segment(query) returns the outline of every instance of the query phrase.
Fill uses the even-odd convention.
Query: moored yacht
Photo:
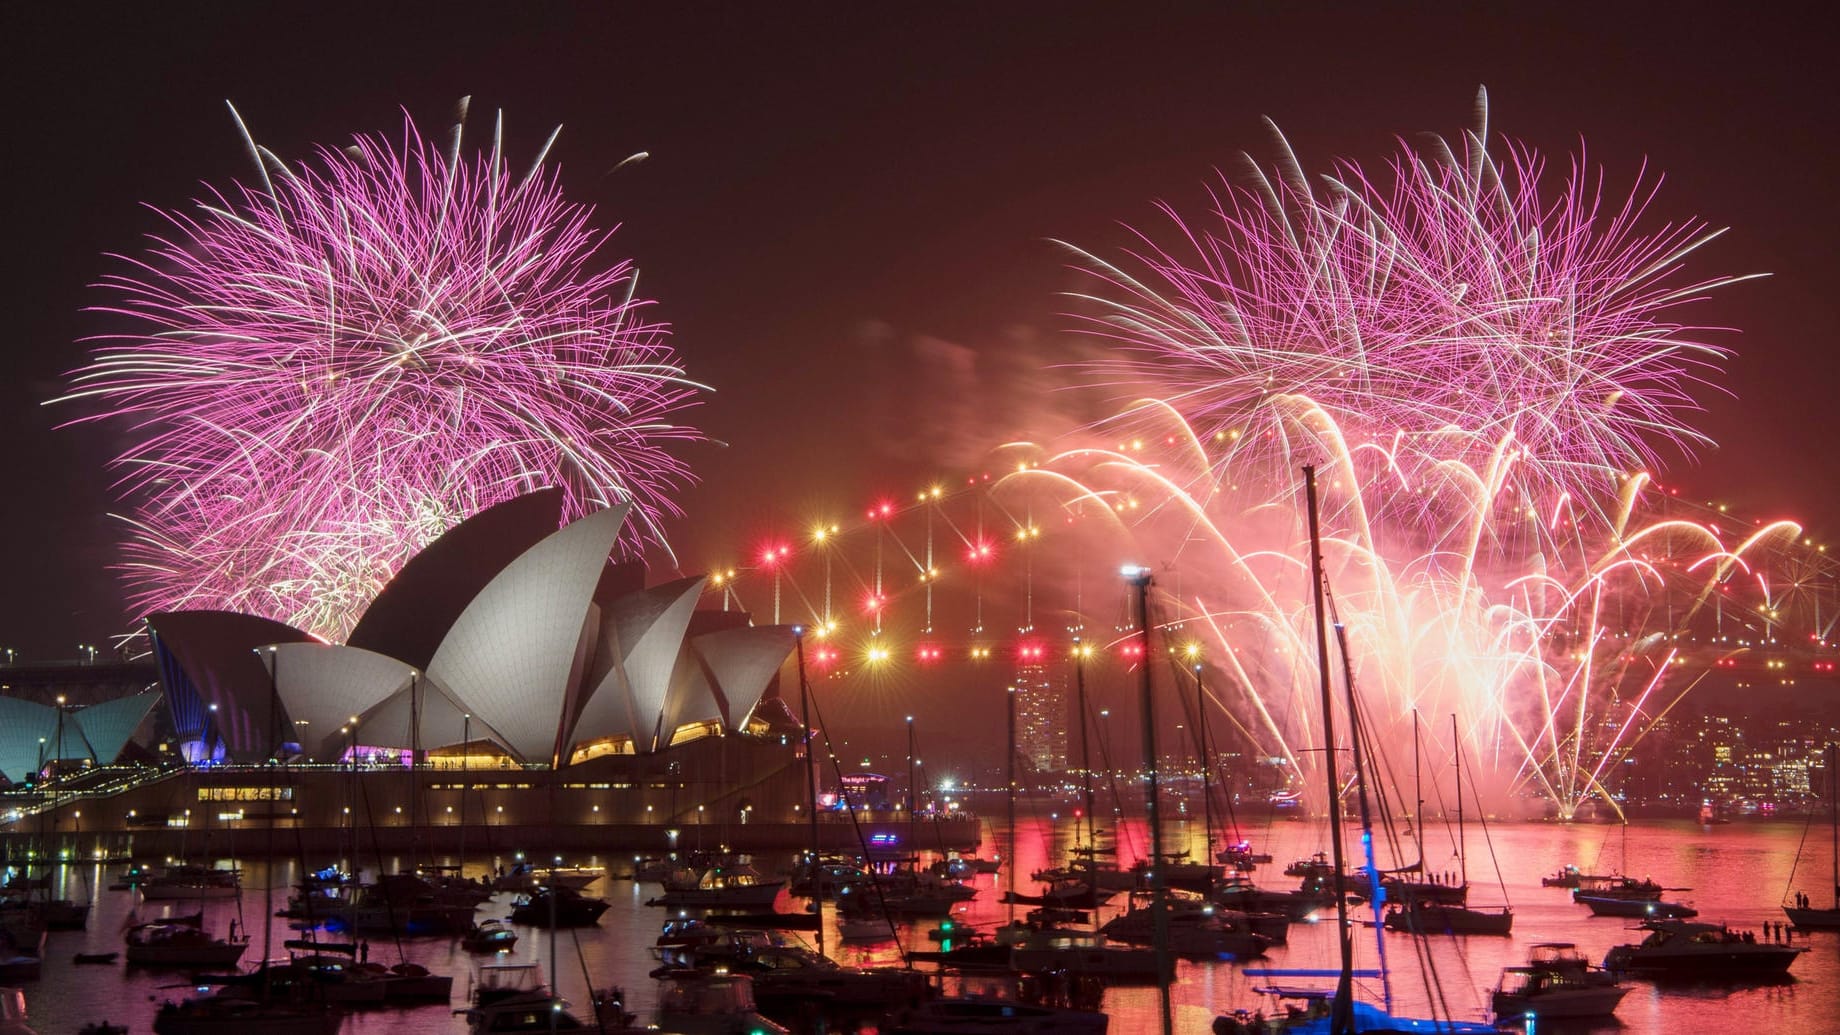
[[[247,948],[247,939],[216,939],[203,929],[199,918],[187,917],[135,924],[124,933],[126,962],[132,965],[179,967],[221,967],[235,965]]]
[[[1683,904],[1664,901],[1657,899],[1609,897],[1587,894],[1580,894],[1575,897],[1576,903],[1587,905],[1594,916],[1603,916],[1648,919],[1687,919],[1699,915],[1697,910]]]
[[[1571,943],[1545,943],[1534,946],[1528,964],[1504,968],[1501,979],[1492,994],[1492,1009],[1498,1023],[1532,1018],[1536,1019],[1602,1017],[1611,1015],[1628,991],[1612,974],[1592,967]]]
[[[1465,906],[1414,899],[1402,908],[1390,904],[1382,923],[1385,928],[1393,931],[1416,934],[1469,934],[1510,935],[1514,916],[1509,908],[1489,909],[1472,909]]]
[[[506,920],[487,919],[475,924],[461,939],[462,948],[472,953],[494,953],[513,949],[519,936]]]
[[[744,860],[733,864],[710,866],[699,873],[685,870],[676,871],[664,883],[664,893],[660,898],[649,900],[648,904],[677,908],[706,908],[761,909],[770,908],[786,883],[784,879],[767,879]]]
[[[519,900],[510,912],[513,923],[542,927],[582,927],[595,925],[610,906],[606,900],[582,895],[578,892],[559,887],[551,889],[541,889]]]
[[[1662,977],[1722,979],[1768,979],[1782,976],[1798,956],[1809,950],[1805,947],[1759,942],[1751,932],[1736,932],[1722,925],[1679,920],[1661,920],[1643,924],[1649,935],[1639,944],[1614,946],[1606,954],[1603,965],[1606,971],[1636,973]]]
[[[229,899],[241,894],[240,872],[233,869],[223,869],[191,864],[182,864],[169,867],[160,875],[142,881],[138,886],[144,900],[158,900]]]

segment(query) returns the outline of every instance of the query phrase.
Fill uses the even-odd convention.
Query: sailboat
[[[1251,1035],[1276,1029],[1290,1035],[1371,1035],[1436,1032],[1458,1035],[1492,1035],[1496,1030],[1492,1025],[1448,1019],[1398,1017],[1391,1013],[1389,985],[1385,1007],[1357,1001],[1354,995],[1353,941],[1346,898],[1338,896],[1335,901],[1339,966],[1337,971],[1247,970],[1250,977],[1279,978],[1336,976],[1333,991],[1277,986],[1260,989],[1281,999],[1301,1000],[1303,1006],[1288,1006],[1277,1019],[1258,1018],[1243,1010],[1216,1018],[1212,1029],[1219,1035]],[[1334,747],[1335,737],[1325,593],[1326,578],[1322,563],[1321,538],[1314,466],[1304,466],[1305,488],[1324,744]],[[1340,794],[1335,750],[1322,752],[1328,797],[1332,860],[1336,872],[1346,872]],[[1372,832],[1362,771],[1363,755],[1358,727],[1350,738],[1362,818],[1363,843],[1370,847],[1366,870],[1376,914],[1384,898],[1371,855]],[[1346,688],[1350,723],[1358,723],[1351,680]],[[1385,968],[1359,972],[1359,976],[1386,978]]]
[[[1834,895],[1832,907],[1815,907],[1805,893],[1797,893],[1796,906],[1784,905],[1784,911],[1790,921],[1797,929],[1840,930],[1840,770],[1840,743],[1830,742],[1828,746],[1827,772],[1832,844],[1833,850],[1831,875]]]
[[[1414,788],[1412,812],[1412,836],[1419,860],[1408,866],[1385,872],[1381,884],[1390,901],[1405,903],[1419,901],[1462,905],[1467,902],[1468,883],[1450,884],[1433,874],[1427,879],[1424,873],[1424,800],[1420,782],[1421,769],[1420,760],[1421,735],[1418,712],[1413,710],[1413,762]]]
[[[1390,909],[1383,922],[1386,929],[1421,934],[1491,934],[1507,936],[1511,933],[1513,914],[1508,906],[1493,910],[1473,909],[1460,902],[1453,903],[1430,898],[1407,897],[1403,907]],[[1458,849],[1460,877],[1457,887],[1467,893],[1467,858],[1463,819],[1463,800],[1461,742],[1457,734],[1456,716],[1452,714],[1453,743],[1458,746],[1455,763],[1458,825]]]

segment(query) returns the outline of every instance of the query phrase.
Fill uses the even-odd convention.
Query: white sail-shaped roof
[[[689,645],[712,677],[726,707],[722,713],[727,726],[733,730],[741,727],[795,645],[796,634],[791,626],[778,625],[723,630],[694,638]]]
[[[688,625],[707,580],[694,576],[628,595],[611,602],[604,611],[596,669],[609,655],[614,662],[589,695],[571,740],[578,743],[621,734],[631,736],[640,752],[652,750],[659,732],[659,724]]]
[[[0,697],[0,770],[10,781],[21,782],[30,778],[40,764],[51,759],[56,750],[51,745],[56,734],[57,722],[56,711],[48,706],[12,697]]]
[[[88,706],[67,716],[66,727],[73,721],[77,723],[97,765],[112,764],[161,696],[157,690],[149,690]]]
[[[402,748],[417,747],[424,751],[472,741],[490,740],[510,751],[514,750],[510,740],[495,729],[480,715],[431,678],[422,675],[380,703],[359,714],[355,742],[360,745]],[[329,756],[335,756],[344,750],[344,744],[327,744]],[[419,735],[414,727],[414,720],[419,718]]]
[[[427,670],[437,683],[478,710],[473,713],[505,737],[508,748],[527,761],[555,762],[560,713],[581,661],[577,650],[595,589],[629,509],[628,504],[590,514],[549,536],[504,568],[472,601],[444,637]]]
[[[286,712],[295,725],[294,735],[303,752],[318,761],[342,755],[345,739],[337,731],[349,721],[407,686],[417,673],[409,664],[362,648],[318,643],[283,643],[260,648],[257,653],[269,671]]]

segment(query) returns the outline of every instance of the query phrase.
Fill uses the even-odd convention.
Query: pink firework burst
[[[1165,248],[1144,234],[1123,265],[1083,256],[1101,283],[1090,325],[1127,352],[1109,377],[1165,394],[1204,431],[1219,432],[1239,449],[1294,448],[1269,431],[1265,405],[1281,397],[1306,396],[1347,430],[1391,446],[1436,438],[1435,452],[1484,468],[1493,457],[1512,466],[1513,505],[1603,499],[1623,474],[1660,465],[1665,448],[1689,451],[1707,440],[1693,426],[1695,391],[1713,384],[1727,352],[1704,340],[1709,329],[1681,322],[1678,311],[1710,290],[1743,278],[1695,279],[1681,275],[1685,259],[1718,234],[1699,222],[1659,223],[1649,212],[1659,182],[1640,174],[1627,196],[1611,197],[1581,153],[1556,184],[1537,153],[1514,144],[1489,151],[1485,96],[1479,99],[1479,126],[1453,145],[1441,139],[1403,149],[1380,178],[1347,161],[1314,182],[1286,147],[1274,175],[1257,168],[1247,186],[1224,183],[1214,193],[1210,222],[1193,224],[1164,204],[1181,245]]]
[[[126,429],[131,441],[114,463],[130,529],[124,568],[136,609],[228,608],[281,619],[333,640],[342,639],[371,597],[410,554],[470,513],[539,486],[561,485],[568,517],[624,501],[634,505],[625,547],[666,546],[659,525],[691,473],[665,447],[700,435],[670,420],[699,389],[682,375],[663,324],[647,319],[632,265],[597,254],[611,232],[593,228],[591,208],[568,201],[541,153],[522,176],[507,168],[496,131],[489,151],[465,156],[458,123],[445,147],[425,140],[408,117],[401,142],[368,136],[290,167],[245,136],[262,172],[260,182],[212,192],[188,212],[161,212],[172,228],[100,285],[112,298],[97,308],[130,328],[96,338],[90,363],[74,373],[68,395]]]

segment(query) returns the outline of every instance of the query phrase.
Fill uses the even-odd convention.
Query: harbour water
[[[1800,821],[1699,826],[1689,822],[1638,823],[1629,827],[1522,823],[1470,827],[1468,869],[1474,906],[1511,905],[1515,916],[1513,937],[1427,938],[1418,953],[1409,935],[1384,936],[1397,1011],[1421,1017],[1434,999],[1459,1018],[1483,1020],[1500,967],[1524,961],[1533,943],[1571,941],[1595,961],[1614,944],[1640,939],[1623,920],[1591,917],[1565,890],[1541,887],[1539,878],[1570,862],[1591,873],[1616,870],[1687,890],[1667,896],[1696,906],[1704,920],[1763,934],[1762,923],[1783,918],[1779,906],[1789,890],[1804,890],[1818,903],[1826,900],[1830,867],[1825,826],[1816,824],[1795,867],[1805,828]],[[107,1020],[147,1033],[158,1001],[187,994],[182,973],[72,963],[74,954],[117,951],[130,907],[140,919],[197,909],[195,902],[139,904],[129,892],[107,890],[120,867],[64,866],[54,876],[59,896],[94,902],[86,930],[50,934],[42,981],[25,986],[33,1026],[43,1035],[70,1035],[85,1023]],[[1743,1029],[1783,1035],[1823,1035],[1840,1030],[1840,934],[1816,933],[1795,939],[1812,950],[1797,960],[1783,984],[1665,986],[1635,980],[1613,1023],[1594,1027],[1541,1026],[1540,1031],[1711,1032]],[[625,988],[630,1006],[647,1018],[655,1001],[652,946],[665,911],[644,904],[659,888],[610,877],[588,889],[614,903],[598,926],[557,935],[526,928],[509,960],[552,966],[565,997],[584,1002],[587,983]],[[1182,962],[1173,990],[1175,1029],[1205,1034],[1216,1014],[1239,1007],[1270,1009],[1238,962]],[[220,935],[232,917],[253,932],[245,964],[262,956],[265,883],[273,880],[276,909],[299,874],[295,862],[247,862],[242,900],[206,903],[207,923]],[[1285,862],[1327,848],[1327,833],[1319,823],[1260,819],[1241,833],[1276,860],[1253,875],[1264,887],[1294,887],[1280,872]],[[448,939],[369,939],[373,962],[413,961],[454,977],[457,1008],[480,961]],[[342,1029],[349,1035],[432,1035],[466,1031],[463,1019],[438,1006],[355,1012]],[[1072,820],[1043,818],[1021,822],[1015,844],[1021,891],[1031,891],[1027,872],[1063,858],[1076,833]],[[1333,924],[1294,924],[1288,943],[1251,967],[1333,968]],[[1155,988],[1108,989],[1104,1003],[1115,1035],[1155,1032],[1160,1022]],[[1009,914],[999,901],[1006,875],[978,877],[979,895],[959,919],[975,924],[1001,924]],[[843,947],[828,937],[832,957],[850,963],[899,963],[895,944]],[[1448,835],[1436,824],[1425,836],[1428,869],[1457,869]],[[1144,849],[1144,831],[1128,824],[1116,832],[1122,863]],[[899,928],[909,948],[932,948],[929,920]],[[1358,966],[1374,966],[1374,931],[1357,930]],[[484,874],[514,858],[468,858],[468,874]],[[510,896],[503,894],[480,910],[482,917],[508,915]],[[271,922],[275,956],[293,932],[277,918]],[[981,853],[988,857],[1007,843],[1006,831],[992,829]],[[761,857],[756,865],[764,871],[783,868],[790,860]],[[601,858],[617,872],[630,870],[630,858]],[[1363,982],[1362,993],[1379,999],[1378,982]],[[385,859],[391,871],[409,860]],[[781,897],[782,911],[800,907]]]

